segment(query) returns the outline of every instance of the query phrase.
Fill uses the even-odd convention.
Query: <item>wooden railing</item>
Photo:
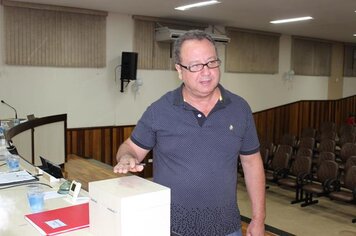
[[[259,137],[261,141],[271,141],[278,144],[283,134],[288,133],[298,136],[300,136],[302,129],[308,127],[319,128],[321,123],[325,121],[331,121],[336,123],[337,127],[345,121],[350,112],[356,112],[356,96],[349,97],[337,100],[305,101],[301,101],[292,103],[262,111],[254,113],[254,117]]]
[[[321,123],[325,121],[334,121],[338,126],[344,121],[350,112],[356,112],[356,96],[336,100],[314,101],[300,101],[254,113],[254,117],[258,133],[261,141],[268,140],[277,144],[284,133],[290,133],[300,137],[302,129],[306,127],[310,127],[319,128]],[[115,155],[120,144],[129,137],[135,125],[128,126],[116,126],[88,128],[75,128],[67,130],[67,154],[75,154],[79,156],[92,158],[107,164],[116,165]]]

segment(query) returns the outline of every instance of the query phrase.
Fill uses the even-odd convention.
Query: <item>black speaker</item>
[[[132,80],[136,80],[137,72],[137,65],[138,53],[134,52],[122,52],[121,71],[121,80],[127,81]]]

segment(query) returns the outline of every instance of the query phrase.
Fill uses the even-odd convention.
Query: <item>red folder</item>
[[[89,227],[89,207],[88,203],[84,203],[67,207],[36,213],[25,215],[25,219],[29,221],[42,235],[54,235],[71,231],[83,228]]]

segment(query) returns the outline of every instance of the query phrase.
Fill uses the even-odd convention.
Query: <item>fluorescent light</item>
[[[197,3],[186,5],[174,8],[177,10],[181,10],[182,11],[187,10],[191,8],[198,7],[206,6],[220,3],[219,1],[215,0],[211,0],[209,1],[199,2]]]
[[[285,19],[270,21],[270,23],[275,24],[283,23],[294,22],[299,21],[310,20],[314,18],[310,16],[305,16],[307,17],[303,17],[293,18]]]
[[[356,33],[354,34],[352,35],[356,37]]]

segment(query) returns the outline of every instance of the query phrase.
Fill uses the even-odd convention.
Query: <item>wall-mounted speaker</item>
[[[121,71],[121,77],[120,79],[125,81],[136,80],[137,72],[137,65],[138,53],[134,52],[122,52]]]

